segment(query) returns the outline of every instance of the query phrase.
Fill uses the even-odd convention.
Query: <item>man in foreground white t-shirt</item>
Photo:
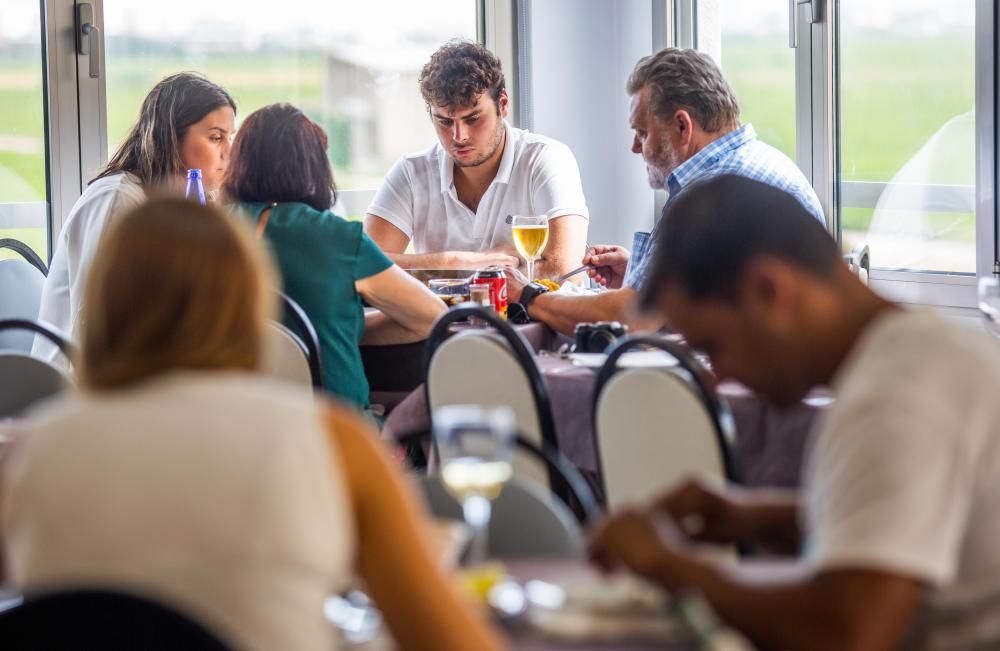
[[[390,170],[367,211],[364,230],[397,264],[405,268],[479,268],[493,264],[518,266],[521,262],[515,249],[508,215],[545,215],[549,220],[549,240],[536,267],[536,276],[557,276],[578,266],[585,253],[589,217],[576,160],[568,147],[554,140],[512,127],[506,123],[509,101],[499,60],[479,43],[451,42],[438,50],[421,72],[419,85],[440,142],[424,152],[403,156]],[[404,253],[412,241],[413,253]]]
[[[832,385],[837,398],[815,433],[800,496],[772,491],[720,490],[694,480],[670,492],[650,508],[620,511],[593,535],[592,556],[604,566],[623,565],[669,588],[699,590],[723,618],[763,648],[860,650],[900,648],[946,650],[1000,648],[1000,401],[994,397],[1000,382],[1000,350],[986,333],[952,324],[930,312],[905,310],[873,294],[843,264],[837,244],[795,199],[777,189],[746,178],[723,176],[690,186],[669,205],[642,302],[662,315],[692,346],[709,354],[717,377],[737,379],[781,406],[797,402],[815,385]],[[728,568],[700,559],[689,551],[694,542],[739,542],[797,554],[796,560],[758,564],[749,559]]]

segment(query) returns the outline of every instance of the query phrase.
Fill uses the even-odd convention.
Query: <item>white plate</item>
[[[678,361],[666,352],[658,351],[633,351],[624,353],[619,359],[617,364],[621,368],[660,368],[676,366]],[[593,368],[600,368],[608,358],[606,353],[570,353],[569,356],[575,365]]]

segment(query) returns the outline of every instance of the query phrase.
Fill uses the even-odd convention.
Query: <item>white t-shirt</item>
[[[806,469],[805,498],[806,559],[818,569],[876,569],[921,581],[929,587],[906,648],[956,651],[967,648],[1000,648],[1000,362],[1000,344],[984,333],[947,322],[933,313],[899,311],[880,317],[863,335],[834,379],[837,400],[818,430]]]
[[[0,532],[7,580],[22,591],[85,585],[149,594],[191,615],[237,648],[255,650],[308,650],[337,648],[332,627],[323,615],[324,599],[349,585],[357,547],[354,520],[338,457],[310,392],[260,376],[234,372],[181,372],[120,392],[68,396],[34,415],[5,466],[0,493]]]
[[[570,149],[560,142],[504,124],[508,134],[499,169],[474,213],[460,201],[453,180],[454,162],[439,143],[424,152],[403,156],[389,172],[366,212],[389,221],[411,239],[415,254],[448,250],[479,251],[513,243],[511,227],[504,222],[507,215],[547,215],[550,219],[571,214],[589,218],[577,163]]]
[[[146,197],[137,177],[128,173],[119,173],[96,180],[87,187],[72,209],[60,234],[42,292],[39,320],[53,326],[73,342],[78,342],[78,318],[81,310],[87,274],[94,260],[98,246],[113,218],[140,204]],[[61,367],[68,366],[58,349],[46,339],[36,335],[31,354]]]

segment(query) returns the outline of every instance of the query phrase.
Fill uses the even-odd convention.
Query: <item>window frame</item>
[[[80,0],[40,0],[43,24],[46,79],[45,84],[48,110],[46,151],[49,186],[48,244],[50,256],[70,210],[90,180],[108,160],[105,53],[104,0],[88,0],[94,10],[94,23],[100,31],[99,46],[100,74],[97,79],[90,78],[88,56],[77,54],[75,15]],[[479,40],[499,56],[512,86],[511,95],[515,96],[517,82],[516,35],[516,0],[474,0],[476,4],[477,32]],[[338,192],[340,202],[349,214],[364,214],[376,190],[368,189],[345,189]]]
[[[837,0],[789,0],[789,27],[797,32],[796,73],[796,162],[813,185],[827,218],[828,230],[840,240],[840,200],[846,199],[845,207],[873,207],[878,183],[848,182],[838,186],[839,138],[837,48]],[[976,160],[976,274],[874,268],[870,276],[871,286],[890,299],[902,302],[968,310],[976,307],[976,279],[1000,271],[1000,265],[995,264],[1000,248],[996,226],[998,173],[996,155],[998,150],[996,105],[997,71],[995,49],[998,20],[992,0],[976,0],[975,50]],[[696,47],[699,42],[711,42],[710,38],[699,38],[698,5],[719,0],[673,0],[675,42],[681,47]],[[946,205],[951,198],[968,189],[955,186],[931,186],[932,195]],[[873,251],[873,257],[877,265],[878,251]],[[814,4],[817,20],[813,21]],[[839,196],[842,189],[848,196]]]

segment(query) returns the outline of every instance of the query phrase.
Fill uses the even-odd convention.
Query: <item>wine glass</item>
[[[533,268],[534,263],[545,249],[549,235],[548,217],[544,215],[532,216],[521,216],[512,216],[513,239],[516,248],[527,264],[528,279],[529,283],[534,281]]]
[[[1000,337],[1000,279],[994,276],[985,276],[978,279],[978,307],[984,318],[987,330],[996,336]]]
[[[466,561],[471,566],[482,564],[487,559],[487,538],[491,509],[491,500],[496,498],[511,475],[511,462],[515,432],[515,419],[513,411],[508,407],[489,408],[475,405],[454,405],[437,408],[433,414],[434,436],[441,464],[441,475],[445,488],[462,504],[463,516],[472,534]]]

